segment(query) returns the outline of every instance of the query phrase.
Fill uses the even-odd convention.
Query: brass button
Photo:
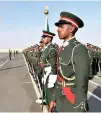
[[[80,108],[83,109],[83,107]]]

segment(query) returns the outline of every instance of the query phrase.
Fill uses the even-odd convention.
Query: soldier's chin
[[[61,36],[61,35],[58,34],[59,39],[63,38]]]
[[[59,39],[63,39],[63,37],[59,36]]]

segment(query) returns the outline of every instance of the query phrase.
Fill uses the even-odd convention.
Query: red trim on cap
[[[43,35],[46,35],[52,37],[54,36],[47,33],[43,33]]]
[[[61,20],[65,20],[72,23],[74,26],[78,28],[79,27],[77,23],[78,22],[76,22],[72,19],[63,17],[62,19],[61,17]]]

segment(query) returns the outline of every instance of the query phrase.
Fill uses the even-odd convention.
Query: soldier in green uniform
[[[9,58],[11,61],[12,52],[13,51],[9,50]]]
[[[29,51],[29,48],[27,48],[24,55],[25,55],[26,60],[28,64],[28,68],[29,66],[29,59],[28,55]]]
[[[85,45],[84,45],[80,42],[76,40],[75,35],[75,34],[80,27],[81,29],[84,25],[83,21],[78,17],[75,15],[68,12],[61,12],[60,16],[61,16],[60,20],[56,23],[54,24],[59,27],[57,31],[60,39],[64,40],[62,47],[60,50],[57,64],[58,66],[58,79],[56,84],[56,88],[54,92],[52,97],[52,101],[50,103],[50,107],[49,112],[51,111],[53,107],[56,107],[56,111],[59,112],[84,112],[88,111],[87,93],[88,91],[88,81],[90,70],[89,71],[90,67],[89,60],[88,50]]]
[[[56,34],[47,31],[43,31],[43,35],[42,38],[43,36],[43,41],[45,45],[44,50],[43,48],[42,59],[44,66],[45,74],[43,78],[46,91],[47,102],[48,104],[48,106],[51,100],[52,92],[53,92],[55,83],[57,79],[57,64],[56,66],[57,59],[57,55],[58,53],[55,47],[52,43],[53,38],[55,35]]]
[[[98,63],[99,73],[99,77],[101,74],[101,50],[102,49],[98,48]]]
[[[42,78],[44,73],[43,68],[44,65],[42,61],[42,56],[41,58],[44,48],[44,46],[43,37],[42,37],[39,43],[40,44],[39,47],[40,45],[39,49],[40,53],[40,58],[39,71],[41,81],[40,81],[42,92],[42,93],[38,99],[37,98],[36,103],[43,104],[47,104],[45,102],[45,99],[41,97],[44,97],[45,93],[44,92],[44,86],[42,82]],[[42,102],[43,102],[44,103],[42,103]]]
[[[93,55],[93,60],[92,65],[93,75],[96,75],[97,74],[96,63],[97,65],[96,58],[96,52],[95,47],[94,45],[92,49]]]
[[[98,62],[99,62],[98,55],[98,47],[96,47],[95,55],[96,59],[96,75],[99,71]]]
[[[36,76],[37,71],[38,59],[37,61],[36,54],[36,46],[33,46],[32,51],[31,63],[32,65],[33,75],[34,79],[36,79],[35,74]]]
[[[40,48],[39,46],[40,52],[42,54],[44,47],[43,37],[42,37],[39,43],[40,43]],[[40,57],[41,57],[41,56],[40,55]]]
[[[30,46],[28,53],[28,60],[29,64],[28,62],[29,69],[29,73],[30,72],[32,76],[33,74],[33,67],[32,63],[33,51],[32,53],[33,48],[31,47]]]
[[[15,56],[15,49],[14,51],[14,58]]]
[[[36,44],[36,52],[35,53],[38,61],[38,65],[40,63],[40,59],[41,53],[40,52],[39,45]],[[38,70],[39,70],[39,69],[38,68]]]
[[[93,66],[93,61],[94,53],[92,49],[92,45],[87,43],[88,53],[89,53],[90,65],[90,74],[89,78],[90,80],[93,79],[94,75],[92,74],[94,73]]]

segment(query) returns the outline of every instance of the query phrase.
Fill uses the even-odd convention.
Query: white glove
[[[55,83],[57,79],[57,75],[49,75],[49,78],[48,83],[50,83],[54,84]]]
[[[44,80],[44,78],[43,76],[41,81],[42,81],[43,84]]]
[[[51,70],[51,66],[47,66],[49,67],[44,68],[45,72],[49,72],[50,74]]]
[[[54,84],[52,83],[48,83],[48,88],[53,88],[54,86]]]
[[[54,87],[54,85],[57,79],[57,75],[49,75],[48,86],[48,88],[50,88]]]
[[[50,72],[51,72],[51,66],[45,68],[44,69],[46,73],[45,75],[44,73],[44,85],[45,85],[47,77],[48,77]]]

